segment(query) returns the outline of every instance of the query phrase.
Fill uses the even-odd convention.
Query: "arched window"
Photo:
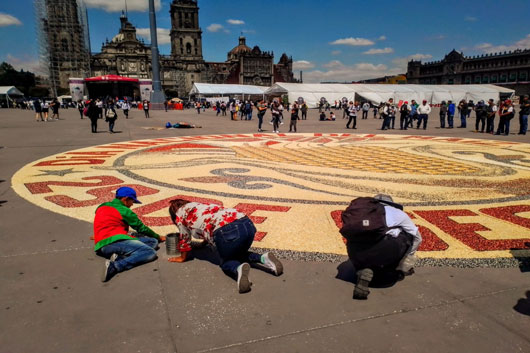
[[[191,45],[192,44],[188,43],[186,45],[186,52],[187,54],[191,54],[192,50],[191,52]]]

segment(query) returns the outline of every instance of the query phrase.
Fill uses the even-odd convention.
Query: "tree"
[[[18,71],[10,64],[6,62],[2,62],[0,65],[0,86],[14,86],[21,91],[26,95],[29,95],[30,89],[35,86],[35,75],[30,72],[25,72],[22,70]]]

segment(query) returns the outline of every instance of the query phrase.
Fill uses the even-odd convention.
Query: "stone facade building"
[[[516,94],[528,94],[530,87],[530,49],[523,50],[519,49],[514,51],[501,53],[487,54],[476,56],[465,56],[461,53],[454,50],[449,53],[440,61],[423,63],[420,61],[413,60],[408,63],[407,74],[407,83],[414,84],[493,84],[505,86],[516,90]]]
[[[239,44],[230,51],[225,62],[205,62],[202,53],[202,31],[199,25],[199,8],[196,0],[173,0],[170,10],[171,22],[171,55],[160,56],[161,76],[162,86],[167,95],[174,96],[186,96],[195,82],[210,83],[248,84],[255,85],[271,86],[274,82],[295,82],[292,70],[292,59],[284,53],[277,64],[274,64],[274,53],[263,51],[257,46],[252,49],[246,45],[245,37],[239,37]],[[136,29],[128,20],[126,16],[122,13],[120,32],[109,42],[103,43],[101,52],[93,55],[91,59],[92,74],[96,76],[111,74],[142,79],[151,79],[151,48],[136,38]]]

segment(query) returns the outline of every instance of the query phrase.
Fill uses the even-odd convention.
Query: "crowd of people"
[[[512,100],[508,99],[496,102],[492,99],[475,103],[471,100],[458,102],[442,101],[439,107],[439,128],[467,128],[467,123],[474,113],[476,132],[507,136],[510,132],[511,121],[518,113],[519,117],[519,134],[525,135],[528,129],[528,116],[530,112],[528,96],[522,96],[518,111]],[[373,118],[382,120],[381,130],[390,130],[398,128],[403,131],[412,128],[427,130],[433,108],[425,99],[420,104],[414,100],[395,103],[392,98],[377,105],[366,101],[336,101],[333,106],[324,100],[319,103],[319,121],[336,121],[336,110],[342,110],[342,118],[347,120],[346,129],[357,129],[357,115],[361,116],[361,120],[367,120],[372,110]],[[270,101],[261,100],[257,101],[231,99],[225,102],[220,100],[213,102],[206,100],[190,101],[183,103],[183,109],[196,109],[198,114],[213,108],[218,116],[230,116],[231,120],[250,121],[256,115],[258,122],[258,132],[263,132],[263,120],[269,110],[271,114],[270,123],[273,127],[273,132],[278,133],[283,122],[285,111],[290,115],[289,132],[297,132],[297,120],[307,120],[309,106],[302,99],[290,104],[277,98]],[[128,119],[130,109],[142,108],[145,118],[150,118],[150,104],[146,99],[142,102],[108,98],[75,102],[75,107],[79,110],[80,118],[87,117],[92,121],[92,132],[97,132],[97,119],[105,118],[109,125],[109,133],[113,131],[118,114],[117,109],[122,110],[124,117]],[[59,110],[63,106],[57,99],[43,100],[35,99],[28,106],[35,111],[35,121],[59,120]],[[459,125],[455,127],[455,119],[459,120]],[[399,124],[397,128],[396,119],[399,115]],[[169,104],[166,100],[164,105],[167,109]]]

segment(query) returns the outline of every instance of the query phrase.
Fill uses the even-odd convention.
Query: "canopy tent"
[[[9,101],[13,101],[12,97],[15,98],[21,98],[25,95],[24,94],[14,86],[0,86],[0,99],[2,106],[6,103],[6,107],[9,107]]]
[[[105,75],[101,76],[87,78],[86,77],[85,82],[132,82],[138,83],[139,81],[138,79],[134,78],[126,77],[115,75]]]
[[[387,101],[392,97],[395,102],[416,100],[418,102],[425,100],[432,104],[439,104],[443,101],[451,100],[457,102],[463,99],[475,101],[493,99],[498,102],[502,95],[510,97],[514,94],[514,90],[489,84],[479,85],[427,85],[405,84],[398,85],[386,84],[308,84],[286,83],[276,83],[266,91],[266,95],[282,95],[287,94],[290,102],[294,102],[301,96],[310,107],[317,107],[321,98],[325,98],[328,102],[340,101],[344,97],[351,101],[356,100],[366,100],[374,104]]]
[[[322,97],[324,98],[329,102],[339,101],[344,97],[350,100],[354,100],[355,94],[355,90],[351,87],[354,85],[340,84],[309,84],[287,83],[276,83],[265,92],[266,95],[277,96],[287,94],[290,102],[296,101],[299,97],[303,98],[309,107],[317,107]]]
[[[84,79],[90,98],[107,97],[136,97],[139,92],[139,79],[114,75],[106,75],[102,76],[92,77]]]
[[[248,85],[226,84],[218,84],[198,83],[194,83],[189,95],[211,96],[214,95],[218,96],[241,95],[256,95],[263,96],[268,87]]]

